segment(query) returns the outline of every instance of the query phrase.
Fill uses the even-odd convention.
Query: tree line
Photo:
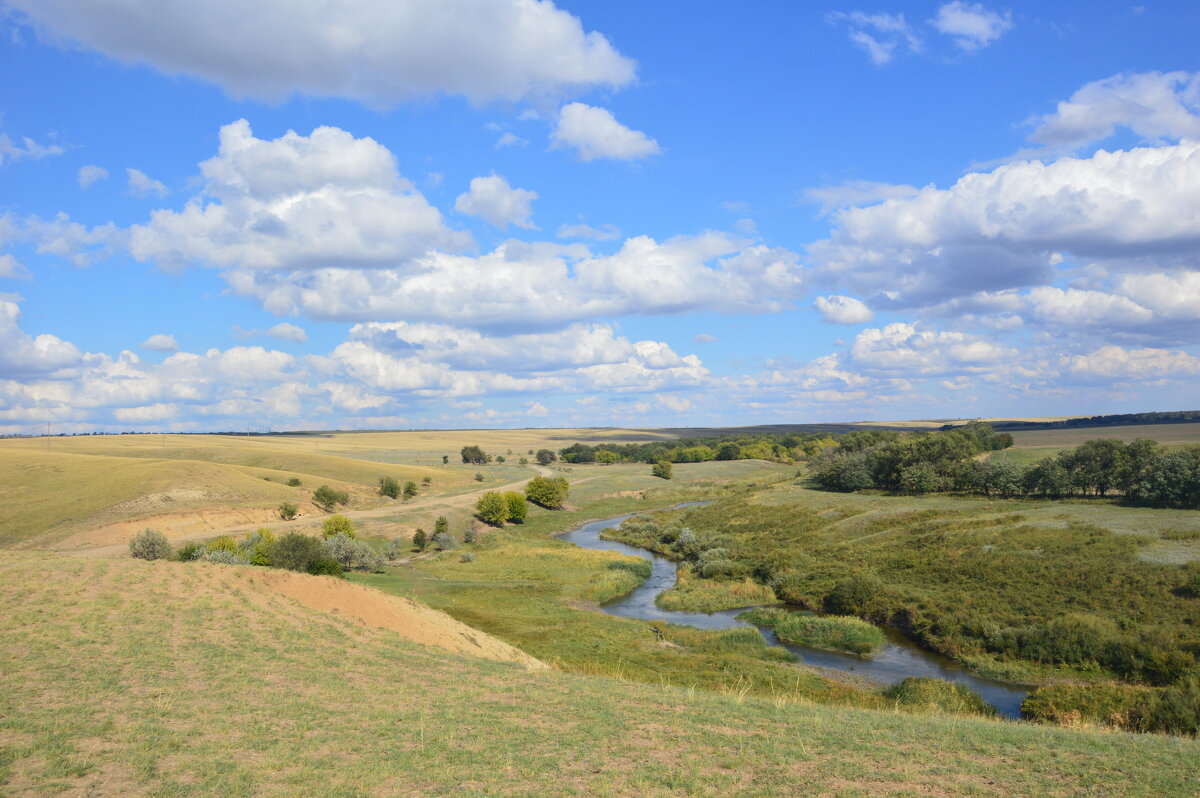
[[[1200,447],[1166,448],[1151,440],[1139,439],[1127,444],[1116,439],[1093,439],[1027,467],[1006,459],[980,460],[977,454],[1011,445],[1011,437],[984,424],[973,424],[941,432],[903,435],[873,430],[869,438],[857,432],[842,436],[839,448],[827,452],[816,461],[811,479],[824,490],[847,492],[874,488],[916,494],[950,491],[1009,497],[1023,496],[1046,498],[1121,496],[1129,504],[1187,509],[1200,507]]]

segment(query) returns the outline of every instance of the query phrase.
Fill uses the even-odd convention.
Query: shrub
[[[239,543],[239,555],[246,559],[250,564],[257,566],[269,566],[271,562],[271,553],[277,542],[272,531],[267,528],[261,528],[247,535],[245,539]]]
[[[348,504],[349,500],[349,495],[348,491],[335,489],[327,485],[322,485],[314,492],[313,497],[314,503],[329,511],[334,505],[339,504],[344,506]]]
[[[217,551],[222,550],[234,553],[238,552],[238,543],[232,536],[226,535],[222,535],[207,541],[206,548],[209,551]]]
[[[856,574],[838,582],[824,600],[825,607],[828,612],[844,615],[863,615],[869,604],[883,586],[879,578],[871,574]]]
[[[358,569],[375,572],[382,570],[383,563],[381,555],[364,541],[339,533],[324,540],[322,545],[326,554],[334,559],[345,569]]]
[[[413,481],[407,481],[404,486],[403,491],[403,495],[406,502],[417,496],[418,492],[417,484]]]
[[[399,482],[393,477],[389,476],[384,476],[379,478],[379,494],[396,500],[400,496],[401,488]]]
[[[461,450],[460,455],[464,464],[485,464],[490,459],[486,453],[478,446],[464,446]]]
[[[448,519],[444,516],[439,516],[435,521],[434,530],[434,534],[440,533],[444,533],[448,534],[449,530]]]
[[[398,559],[403,554],[406,547],[402,539],[394,539],[389,544],[385,553],[385,558],[390,561]]]
[[[432,484],[432,479],[429,475],[422,478],[422,485],[428,486]]]
[[[530,480],[526,486],[525,493],[527,500],[548,509],[561,509],[567,497],[569,490],[569,484],[565,478],[559,477],[550,478],[539,476]]]
[[[464,534],[464,542],[468,544],[474,544],[478,542],[479,538],[479,532],[472,526],[467,528],[466,532]]]
[[[412,544],[415,549],[419,551],[424,551],[427,545],[427,537],[425,531],[418,527],[412,538]]]
[[[474,476],[474,480],[479,482],[483,482],[485,478],[483,474],[477,471]]]
[[[203,544],[195,542],[190,542],[182,545],[176,553],[176,557],[179,561],[184,562],[195,561],[207,550]]]
[[[882,695],[896,702],[897,706],[941,713],[962,714],[974,714],[992,716],[997,714],[996,710],[985,702],[980,696],[965,686],[941,679],[926,677],[909,677],[885,689]]]
[[[286,483],[288,486],[295,487],[299,487],[302,485],[302,481],[296,477],[292,477],[287,480]]]
[[[689,528],[685,527],[678,532],[673,545],[676,551],[682,556],[689,557],[695,554],[698,547],[698,540],[693,530]]]
[[[528,503],[526,498],[522,493],[514,491],[510,491],[503,494],[504,499],[507,505],[507,520],[514,523],[524,523],[528,514]]]
[[[771,627],[781,641],[825,649],[845,651],[861,655],[868,655],[881,648],[884,642],[883,633],[878,627],[856,618],[836,616],[822,616],[770,608],[756,608],[737,616],[757,625]]]
[[[665,459],[657,461],[652,468],[652,475],[660,478],[666,480],[672,479],[673,473],[673,467],[671,463]]]
[[[498,527],[503,525],[508,516],[508,504],[500,493],[493,491],[488,491],[479,498],[475,506],[475,515],[484,522]]]
[[[325,553],[321,540],[294,532],[289,532],[278,539],[271,555],[271,564],[275,567],[317,575],[343,576],[343,570],[339,562]]]
[[[465,563],[475,562],[475,555],[469,552],[465,552],[460,555],[460,562]]]
[[[1166,732],[1172,734],[1196,736],[1200,734],[1200,676],[1192,675],[1161,691],[1152,707],[1145,724],[1149,730]]]
[[[287,502],[279,504],[278,512],[283,520],[292,520],[297,516],[299,509],[298,504]]]
[[[1038,722],[1071,725],[1082,721],[1113,726],[1131,731],[1145,731],[1146,720],[1155,703],[1156,695],[1152,688],[1131,685],[1094,683],[1090,684],[1060,684],[1038,687],[1029,694],[1021,704],[1021,717]]]
[[[1195,598],[1200,598],[1200,568],[1192,572],[1183,586],[1183,590],[1191,596]]]
[[[251,564],[249,560],[242,554],[237,552],[233,552],[223,549],[218,549],[205,552],[199,559],[206,562],[231,565],[243,565],[247,566]]]
[[[323,537],[328,538],[338,535],[342,535],[351,538],[355,537],[353,522],[347,517],[340,514],[328,517],[323,523]]]
[[[436,531],[433,535],[429,542],[438,550],[443,551],[450,550],[457,547],[457,543],[451,535],[445,531]]]
[[[172,552],[171,547],[165,536],[160,532],[147,528],[131,539],[129,543],[131,557],[147,560],[170,559]]]
[[[539,449],[536,454],[535,458],[538,464],[543,466],[547,466],[557,460],[557,455],[552,451],[548,449]]]

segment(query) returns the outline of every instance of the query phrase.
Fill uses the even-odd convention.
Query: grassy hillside
[[[345,796],[458,794],[631,795],[959,795],[1156,796],[1196,794],[1200,746],[1195,741],[1151,735],[1099,734],[983,720],[848,709],[548,672],[449,654],[252,587],[245,569],[195,564],[81,561],[49,555],[0,553],[0,790],[6,794],[211,795],[306,795]]]

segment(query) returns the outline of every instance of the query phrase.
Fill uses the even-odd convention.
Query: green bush
[[[160,532],[147,528],[131,539],[129,543],[131,557],[147,560],[168,559],[172,556],[172,548],[164,535]]]
[[[252,563],[242,554],[224,549],[207,550],[199,559],[206,562],[231,565],[243,565],[248,566]]]
[[[672,479],[673,473],[673,467],[670,461],[664,459],[655,463],[652,468],[652,475],[659,478],[666,480]]]
[[[379,478],[378,485],[379,494],[396,500],[400,496],[401,490],[400,484],[393,476],[384,476]]]
[[[415,549],[419,551],[424,551],[427,545],[427,537],[426,532],[419,527],[415,532],[412,538],[412,544]]]
[[[1200,735],[1200,676],[1193,674],[1164,689],[1158,694],[1157,699],[1146,721],[1146,727],[1152,731],[1159,731],[1173,734],[1195,736]]]
[[[430,540],[430,544],[440,551],[444,551],[453,549],[457,547],[457,543],[451,535],[446,531],[436,531]]]
[[[271,554],[271,566],[309,574],[343,576],[341,565],[324,551],[321,540],[295,532],[289,532],[278,539]]]
[[[825,608],[828,612],[843,615],[863,615],[868,606],[878,593],[882,586],[881,580],[872,574],[855,574],[836,583],[824,600]]]
[[[473,525],[467,528],[464,534],[464,542],[468,544],[476,544],[479,540],[479,534]]]
[[[248,534],[244,540],[239,543],[238,548],[239,555],[245,558],[250,564],[258,566],[269,566],[271,562],[271,553],[276,543],[275,536],[269,528],[262,528]]]
[[[302,481],[296,477],[292,477],[287,480],[286,485],[293,487],[299,487],[302,485]]]
[[[233,553],[238,553],[238,543],[235,538],[229,535],[221,535],[206,542],[206,547],[207,551],[227,551]]]
[[[994,716],[998,713],[977,694],[965,686],[942,679],[926,677],[910,677],[885,689],[882,695],[892,700],[900,707],[940,713]]]
[[[475,507],[475,515],[485,523],[498,527],[503,526],[508,516],[508,504],[500,493],[493,491],[487,491],[477,501]]]
[[[201,543],[195,542],[190,542],[182,545],[176,553],[176,559],[182,562],[186,562],[193,561],[201,557],[207,548]]]
[[[507,507],[507,521],[514,523],[524,523],[528,514],[528,502],[526,498],[522,493],[514,491],[510,491],[503,494]]]
[[[432,483],[432,477],[428,476],[422,477],[422,484],[429,487]]]
[[[299,509],[298,504],[287,502],[279,504],[278,512],[283,520],[292,520],[297,516]]]
[[[417,484],[413,481],[407,481],[404,486],[403,493],[404,500],[407,501],[417,496],[418,492]]]
[[[549,477],[538,476],[530,480],[526,485],[525,494],[529,501],[548,509],[561,509],[569,493],[569,485],[566,479],[561,477],[547,478]]]
[[[465,552],[460,555],[460,562],[465,563],[475,562],[475,555],[469,552]]]
[[[322,526],[324,538],[328,538],[339,535],[343,535],[350,538],[355,538],[353,523],[347,516],[337,514],[325,519]]]
[[[1146,718],[1158,699],[1155,690],[1147,687],[1113,683],[1101,684],[1060,684],[1038,687],[1026,697],[1021,706],[1021,716],[1032,721],[1062,725],[1076,725],[1082,722],[1107,725],[1131,731],[1146,731]]]
[[[335,489],[327,485],[321,485],[313,494],[313,502],[327,510],[331,510],[333,506],[339,504],[344,506],[348,504],[349,500],[349,495],[348,491]]]

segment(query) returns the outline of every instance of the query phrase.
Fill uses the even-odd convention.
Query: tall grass
[[[878,651],[884,645],[884,635],[879,628],[861,619],[841,616],[825,616],[767,608],[759,608],[741,613],[738,617],[751,623],[772,628],[778,638],[782,641],[822,649],[844,651],[866,657]]]

